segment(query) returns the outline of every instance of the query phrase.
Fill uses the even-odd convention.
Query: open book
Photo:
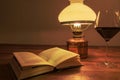
[[[38,54],[38,55],[34,53],[30,52],[14,52],[13,54],[14,56],[10,62],[10,64],[12,68],[15,73],[15,74],[18,79],[22,79],[34,76],[45,73],[52,71],[55,69],[59,69],[68,68],[72,67],[81,66],[80,59],[79,55],[75,53],[69,51],[56,47],[52,48],[51,48],[43,51]]]

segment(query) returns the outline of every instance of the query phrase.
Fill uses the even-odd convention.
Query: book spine
[[[10,67],[11,65],[12,69],[14,72],[17,78],[19,79],[21,74],[21,69],[15,58],[13,57],[10,62]]]

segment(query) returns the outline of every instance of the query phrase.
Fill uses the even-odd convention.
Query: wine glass
[[[96,24],[94,28],[95,28],[95,29],[101,36],[105,41],[106,43],[106,56],[105,61],[101,64],[99,65],[104,66],[110,68],[117,67],[117,65],[116,65],[107,59],[109,58],[108,53],[108,49],[110,40],[120,31],[120,11],[118,10],[101,10],[103,11],[99,11],[98,14],[96,21]]]

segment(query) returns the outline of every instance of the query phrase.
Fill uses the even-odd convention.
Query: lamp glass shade
[[[96,14],[91,8],[86,5],[82,3],[71,3],[71,4],[67,6],[67,7],[62,10],[58,16],[58,18],[59,22],[65,24],[66,25],[70,25],[68,23],[80,22],[81,23],[93,23],[94,22],[96,18]]]

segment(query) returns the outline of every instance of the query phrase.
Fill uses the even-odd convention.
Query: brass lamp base
[[[67,42],[67,48],[68,50],[76,53],[79,54],[81,59],[84,59],[88,57],[88,41],[87,41],[82,38],[71,38],[73,39],[69,39]]]

